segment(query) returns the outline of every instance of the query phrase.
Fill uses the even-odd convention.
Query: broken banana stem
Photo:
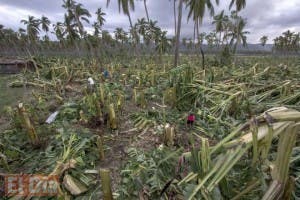
[[[24,107],[22,103],[21,102],[18,106],[18,111],[19,115],[21,118],[23,122],[23,124],[26,129],[32,144],[36,145],[37,144],[39,143],[39,139],[35,129],[30,120],[28,113]]]

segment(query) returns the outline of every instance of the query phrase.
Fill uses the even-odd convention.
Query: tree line
[[[62,6],[65,10],[64,21],[51,23],[48,17],[44,16],[37,18],[34,16],[28,16],[28,19],[22,19],[20,22],[25,25],[26,29],[20,28],[17,32],[0,24],[0,38],[1,50],[4,52],[9,49],[18,52],[24,52],[33,54],[42,50],[50,51],[63,50],[67,51],[74,50],[79,53],[86,51],[92,55],[104,54],[108,52],[118,52],[121,54],[132,52],[135,56],[144,53],[152,53],[159,56],[165,53],[174,53],[174,66],[179,65],[179,53],[180,45],[184,46],[188,49],[193,49],[198,55],[202,57],[204,68],[204,52],[202,48],[205,40],[209,47],[216,47],[222,51],[222,55],[226,56],[236,54],[238,45],[246,46],[248,31],[246,31],[247,20],[239,15],[239,12],[246,7],[246,0],[230,0],[229,11],[236,7],[228,16],[224,10],[215,15],[214,6],[219,6],[219,0],[212,1],[210,0],[172,0],[175,36],[171,38],[167,37],[167,31],[162,30],[158,25],[158,21],[153,21],[149,15],[147,4],[147,0],[143,0],[146,17],[139,19],[134,23],[131,17],[131,12],[135,10],[135,0],[118,0],[119,12],[124,13],[128,17],[129,25],[129,31],[122,28],[116,28],[113,33],[103,29],[105,22],[106,13],[100,8],[91,14],[81,3],[78,3],[74,0],[63,0]],[[290,51],[297,52],[299,49],[299,33],[295,33],[288,31],[274,40],[274,51]],[[188,11],[188,20],[192,20],[194,25],[194,35],[192,39],[181,38],[182,11],[185,6]],[[213,19],[214,31],[209,33],[200,33],[200,26],[207,11]],[[92,24],[93,32],[86,32],[84,23]],[[268,40],[268,36],[263,36],[260,40],[261,45],[264,47]],[[49,33],[56,35],[56,40],[50,40]],[[93,14],[96,16],[96,21],[91,23],[90,19]],[[110,0],[107,0],[107,6],[110,6]],[[52,25],[53,31],[49,32]]]

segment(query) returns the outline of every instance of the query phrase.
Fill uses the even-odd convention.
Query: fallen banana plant
[[[140,115],[138,117],[138,115],[136,116],[132,116],[133,120],[134,126],[138,131],[147,130],[151,127],[155,125],[155,122],[151,119],[148,117]]]
[[[200,162],[201,166],[199,168],[203,170],[202,177],[196,174],[200,172],[192,172],[180,181],[178,185],[186,184],[194,182],[199,182],[188,197],[189,200],[193,199],[199,192],[210,200],[209,195],[213,190],[217,188],[220,183],[245,154],[252,148],[253,163],[256,163],[260,156],[268,154],[271,146],[270,142],[274,138],[280,137],[277,152],[277,158],[271,173],[273,181],[262,199],[267,200],[280,199],[284,193],[284,189],[288,178],[288,172],[291,152],[295,144],[295,139],[300,127],[300,112],[282,107],[274,108],[267,111],[256,119],[258,123],[248,122],[234,131],[226,138],[217,145],[209,149],[204,141],[202,141],[202,149],[200,152],[200,159],[205,159]],[[207,165],[203,166],[207,159],[212,161],[212,168],[208,168]],[[192,160],[196,159],[195,152],[185,153],[185,155],[191,156]],[[248,129],[248,133],[244,134],[245,129]],[[252,127],[256,124],[256,128]],[[264,164],[264,160],[260,161]],[[209,169],[205,173],[205,169]],[[232,138],[237,137],[236,140]],[[265,155],[264,158],[267,159]]]

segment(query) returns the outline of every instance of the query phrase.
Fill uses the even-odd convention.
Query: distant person
[[[192,128],[195,121],[195,115],[191,113],[190,113],[187,118],[187,126],[190,128]]]
[[[94,80],[90,77],[88,78],[87,93],[89,94],[93,94],[91,93],[95,92],[95,84]]]

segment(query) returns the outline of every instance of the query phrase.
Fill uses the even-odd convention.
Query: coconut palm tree
[[[143,0],[145,11],[148,23],[149,22],[150,22],[149,14],[147,6],[147,0]]]
[[[76,29],[76,25],[73,21],[72,17],[68,16],[70,15],[65,14],[64,17],[64,31],[63,35],[67,35],[67,40],[69,40],[72,45],[76,39],[79,38],[78,31]]]
[[[244,31],[246,24],[246,20],[239,16],[237,16],[237,12],[233,11],[235,12],[232,12],[232,16],[233,21],[231,26],[232,26],[231,32],[228,35],[230,38],[231,36],[230,45],[233,46],[233,53],[236,54],[238,45],[241,44],[245,47],[247,46],[247,37],[246,35],[250,33],[248,31]],[[235,63],[236,61],[236,56],[235,58]]]
[[[138,33],[144,37],[145,37],[147,30],[148,27],[146,27],[150,25],[149,24],[145,19],[146,18],[141,18],[143,19],[138,19],[136,24],[135,25]]]
[[[263,47],[265,46],[268,40],[268,36],[263,36],[260,38],[260,42]]]
[[[242,10],[242,9],[246,7],[246,0],[231,0],[231,2],[229,6],[230,10],[233,6],[234,4],[236,8],[236,12],[237,10],[238,12]]]
[[[85,23],[89,23],[89,22],[88,18],[92,16],[91,15],[87,9],[83,8],[83,5],[79,3],[75,5],[74,10],[74,19],[76,22],[76,24],[78,28],[78,30],[82,38],[85,34],[84,29],[82,22],[83,21],[87,22]]]
[[[185,48],[187,44],[187,38],[182,38],[182,44]]]
[[[94,29],[94,36],[98,37],[99,36],[101,27],[98,22],[94,22],[92,25],[92,26]]]
[[[124,43],[127,39],[127,33],[121,28],[116,28],[116,30],[114,32],[115,36],[115,40],[119,42],[121,42],[121,44],[125,44]]]
[[[135,7],[134,0],[118,0],[119,13],[120,11],[121,13],[121,7],[123,12],[123,13],[128,16],[129,21],[130,25],[130,28],[133,29],[133,25],[130,14],[130,10],[134,11]],[[107,6],[109,5],[110,1],[111,0],[107,0]]]
[[[103,29],[101,36],[102,34],[102,40],[107,44],[109,44],[113,42],[113,39],[109,32],[110,31],[104,30]]]
[[[188,41],[187,44],[187,49],[190,50],[191,50],[194,45],[193,46],[194,42],[193,44],[193,40],[194,39],[190,38],[186,41]]]
[[[200,24],[201,24],[205,14],[206,10],[208,9],[210,16],[213,16],[214,14],[214,7],[211,1],[212,0],[186,0],[186,4],[188,9],[189,9],[188,15],[188,19],[192,18],[193,22],[194,21],[197,37],[199,34],[199,30]],[[204,59],[204,53],[202,49],[201,45],[199,45],[200,51],[202,55],[202,64],[203,70],[205,66]],[[215,0],[215,2],[218,6],[219,3],[219,0]]]
[[[63,5],[61,6],[67,10],[67,12],[66,17],[67,15],[69,19],[73,19],[74,18],[74,14],[73,11],[76,4],[77,3],[73,0],[63,0]]]
[[[99,24],[100,28],[101,30],[101,28],[104,24],[106,21],[104,17],[104,16],[107,14],[103,12],[101,8],[98,8],[95,14],[97,15],[97,23]]]
[[[168,39],[166,35],[167,35],[167,31],[160,31],[156,33],[159,35],[157,36],[159,36],[157,41],[156,42],[156,48],[155,48],[157,52],[158,52],[160,56],[160,61],[161,59],[161,57],[163,53],[165,53],[171,49],[171,44],[170,39]]]
[[[198,36],[198,40],[197,41],[199,45],[202,45],[205,39],[206,35],[206,33],[204,32],[200,33]]]
[[[216,34],[213,32],[211,32],[205,36],[205,38],[209,47],[212,48],[216,43]]]
[[[300,33],[291,32],[290,30],[289,30],[285,32],[280,36],[274,39],[274,46],[275,50],[281,51],[285,53],[292,51],[294,51],[296,52],[300,50]]]
[[[135,49],[137,52],[137,46],[140,42],[140,36],[137,31],[137,27],[135,26],[134,25],[132,29],[131,27],[129,31],[130,35],[130,38],[131,42],[136,49]]]
[[[49,26],[51,23],[49,19],[45,16],[42,16],[40,20],[41,29],[44,31],[45,31],[46,35],[48,34],[49,30]]]
[[[64,26],[62,22],[57,22],[57,23],[53,25],[55,36],[56,34],[57,39],[61,42],[63,41],[64,37]]]
[[[26,30],[28,38],[29,43],[30,42],[34,42],[38,39],[38,35],[40,31],[39,27],[40,23],[40,21],[33,16],[28,16],[28,20],[21,20],[21,24],[22,22],[25,26],[26,24]]]
[[[219,40],[223,46],[224,39],[225,41],[226,33],[224,33],[223,39],[222,36],[222,32],[224,32],[225,31],[229,20],[228,16],[224,14],[224,10],[222,10],[219,15],[214,16],[213,21],[214,26],[215,24],[215,29],[218,34],[219,32]]]
[[[0,38],[1,40],[4,36],[4,31],[3,33],[4,29],[4,25],[0,24]]]
[[[26,30],[22,28],[19,28],[18,31],[18,37],[21,38],[25,37],[26,35]],[[0,32],[1,32],[1,31],[0,30]]]

